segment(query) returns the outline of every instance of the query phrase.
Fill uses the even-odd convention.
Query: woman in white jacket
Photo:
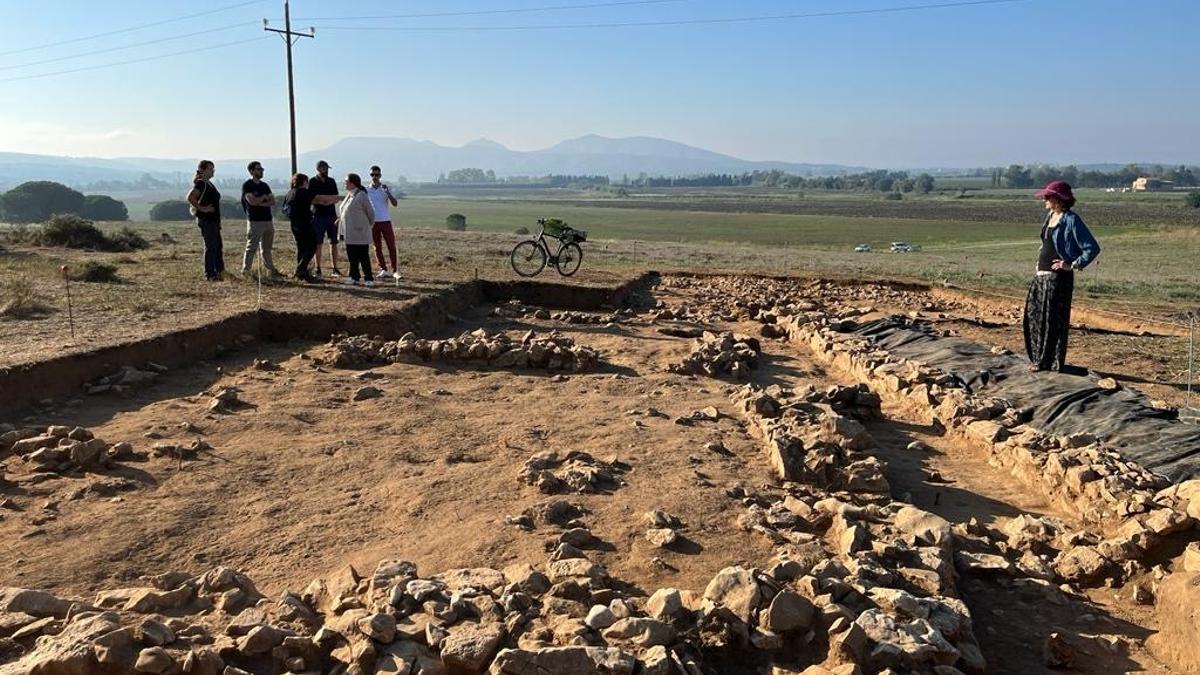
[[[344,283],[357,285],[361,278],[366,286],[373,286],[373,276],[370,263],[369,253],[375,216],[369,197],[358,174],[350,173],[345,180],[346,195],[338,205],[339,227],[339,234],[344,243],[350,267],[350,276]]]

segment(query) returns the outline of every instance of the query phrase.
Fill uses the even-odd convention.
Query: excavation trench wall
[[[214,357],[250,338],[275,342],[294,340],[325,340],[335,333],[368,334],[394,339],[407,332],[428,333],[446,324],[448,317],[484,302],[500,302],[515,299],[527,304],[566,309],[589,310],[619,306],[638,289],[655,281],[657,274],[648,273],[614,286],[583,286],[538,282],[502,282],[477,280],[453,285],[442,291],[409,300],[390,311],[372,314],[315,313],[269,310],[241,312],[204,325],[0,370],[0,421],[8,420],[48,399],[79,395],[85,385],[127,366],[142,368],[150,361],[171,368]]]

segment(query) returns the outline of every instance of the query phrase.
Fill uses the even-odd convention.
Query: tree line
[[[86,195],[62,184],[50,181],[32,181],[23,183],[0,195],[0,220],[15,223],[34,223],[47,221],[52,215],[75,215],[89,220],[106,221],[127,221],[129,217],[125,203],[106,195]]]
[[[1013,164],[1006,169],[994,168],[991,173],[991,183],[993,187],[1023,188],[1039,187],[1055,180],[1063,180],[1076,187],[1093,188],[1109,188],[1130,187],[1136,179],[1143,177],[1169,181],[1180,187],[1190,187],[1200,185],[1195,168],[1182,165],[1175,167],[1165,167],[1158,165],[1147,167],[1131,164],[1111,172],[1092,170],[1081,170],[1075,166],[1026,166]]]

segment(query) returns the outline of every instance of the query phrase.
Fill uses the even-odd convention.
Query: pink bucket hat
[[[1038,198],[1054,197],[1063,202],[1069,207],[1076,202],[1070,185],[1064,181],[1052,181],[1044,188],[1036,193]]]

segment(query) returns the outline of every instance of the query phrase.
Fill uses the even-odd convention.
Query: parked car
[[[891,242],[890,252],[899,252],[903,253],[912,252],[916,249],[906,242],[899,241],[897,242]]]
[[[853,250],[858,253],[870,252],[872,247],[868,244],[863,243],[858,245]]]

